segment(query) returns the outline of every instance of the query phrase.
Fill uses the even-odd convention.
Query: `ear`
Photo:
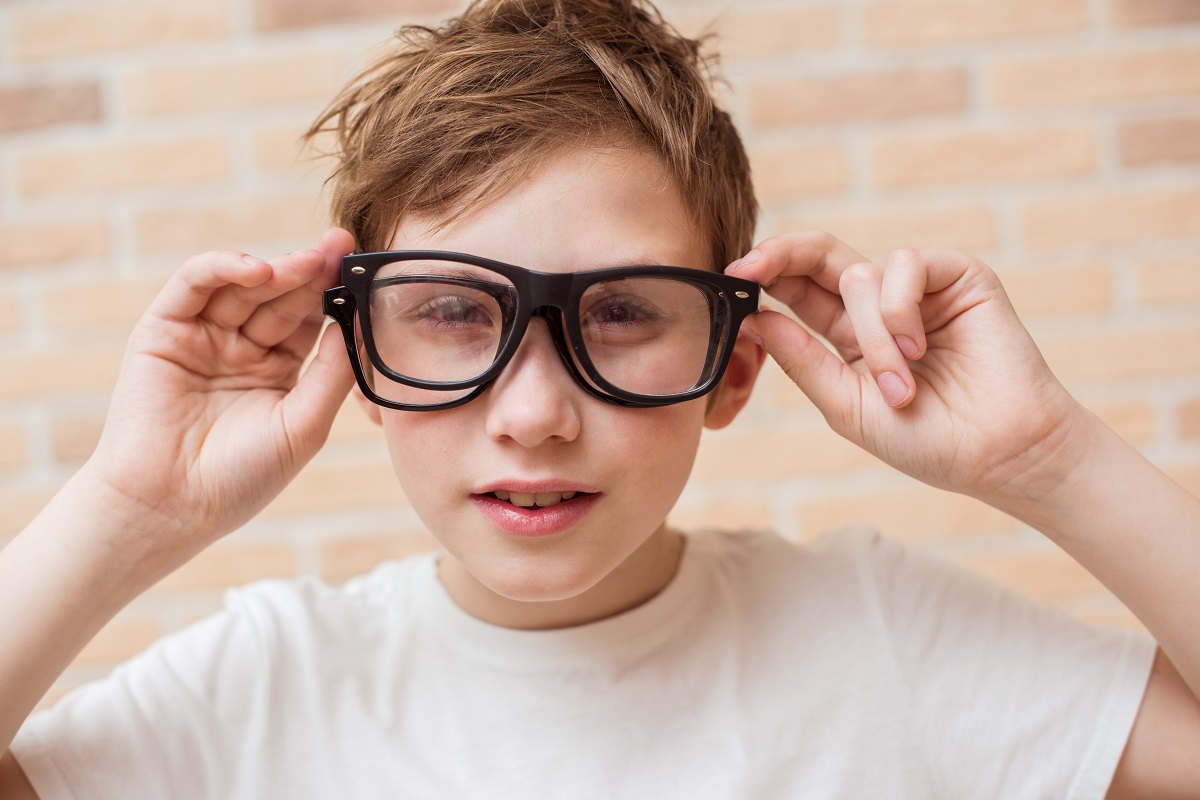
[[[722,428],[731,423],[749,400],[752,390],[766,357],[766,353],[760,346],[744,335],[739,335],[736,339],[727,369],[705,416],[705,427],[714,430]]]
[[[381,412],[381,408],[377,405],[366,398],[361,389],[356,384],[353,388],[353,393],[361,408],[367,417],[377,425],[382,425]]]

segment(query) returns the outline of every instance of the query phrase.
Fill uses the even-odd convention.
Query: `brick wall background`
[[[765,217],[761,235],[812,227],[828,229],[868,254],[881,255],[898,245],[953,247],[974,253],[996,267],[1051,364],[1079,397],[1181,483],[1200,493],[1200,2],[1178,0],[663,0],[664,11],[688,32],[713,22],[723,41],[729,98],[753,155]],[[401,22],[439,20],[463,5],[447,0],[6,0],[0,7],[0,545],[17,532],[94,447],[127,331],[158,287],[187,254],[231,246],[265,256],[310,245],[325,225],[320,187],[325,167],[296,153],[295,136]],[[866,522],[1088,619],[1137,625],[1119,603],[1039,535],[974,501],[936,492],[895,474],[826,431],[818,414],[778,371],[769,368],[746,415],[729,430],[710,435],[675,519],[680,524],[772,526],[787,537],[804,538],[850,521]],[[260,577],[318,573],[336,582],[384,558],[432,546],[394,483],[380,438],[351,404],[340,417],[329,446],[260,518],[191,563],[122,613],[79,658],[51,696],[109,668],[163,634],[218,608],[221,588]]]

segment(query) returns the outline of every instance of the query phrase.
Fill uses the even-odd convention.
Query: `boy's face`
[[[481,397],[461,407],[435,412],[401,412],[370,406],[368,411],[383,425],[397,475],[414,508],[450,554],[440,564],[441,578],[460,607],[483,619],[513,627],[557,627],[599,619],[643,602],[664,586],[677,565],[680,540],[663,523],[690,474],[703,425],[726,425],[744,402],[762,357],[754,346],[740,339],[723,388],[706,414],[709,398],[658,408],[627,408],[599,401],[582,392],[563,366],[543,320],[534,318],[512,362]],[[705,268],[711,263],[706,239],[693,225],[672,180],[652,155],[636,149],[565,149],[549,156],[528,179],[504,196],[443,229],[432,231],[430,220],[407,218],[397,228],[390,249],[437,249],[470,253],[549,273],[648,263]]]

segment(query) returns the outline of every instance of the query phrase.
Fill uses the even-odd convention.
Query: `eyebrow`
[[[660,259],[650,256],[640,256],[640,257],[629,259],[622,258],[607,262],[602,261],[586,267],[589,269],[607,269],[637,266],[680,266],[680,265],[668,263]]]

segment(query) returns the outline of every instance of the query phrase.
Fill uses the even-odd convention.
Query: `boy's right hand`
[[[104,513],[113,515],[102,528],[121,531],[121,552],[157,562],[158,577],[252,517],[290,481],[325,441],[335,415],[354,381],[336,327],[327,330],[313,362],[300,373],[322,328],[321,292],[336,283],[341,258],[353,250],[352,236],[342,229],[331,229],[314,249],[290,253],[267,262],[233,251],[216,251],[190,258],[163,289],[132,332],[104,431],[95,452],[78,476],[103,499]]]

